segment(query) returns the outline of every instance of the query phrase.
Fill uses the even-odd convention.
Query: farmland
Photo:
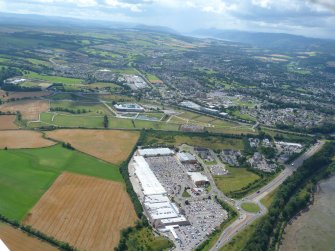
[[[126,159],[130,153],[139,137],[139,132],[133,131],[104,130],[85,130],[75,129],[73,130],[59,130],[51,131],[47,133],[47,137],[66,142],[70,143],[72,146],[81,151],[96,157],[115,164],[120,164]]]
[[[0,148],[2,149],[6,147],[10,149],[29,148],[37,148],[50,146],[55,144],[54,142],[47,140],[43,138],[41,133],[39,132],[32,131],[18,130],[9,130],[7,131],[0,131]],[[0,118],[1,120],[1,115]]]
[[[19,128],[18,127],[14,122],[16,118],[16,116],[14,115],[1,115],[0,118],[0,130],[15,129]]]
[[[44,148],[34,149],[0,150],[0,167],[1,173],[0,182],[1,186],[0,193],[0,213],[9,218],[19,220],[23,219],[28,212],[62,172],[66,171],[98,177],[105,179],[117,181],[123,181],[120,173],[118,167],[79,152],[67,149],[58,144],[54,146]]]
[[[53,101],[51,102],[50,103],[50,109],[60,109],[62,113],[63,112],[68,110],[69,111],[73,113],[85,113],[85,115],[100,115],[105,114],[109,115],[112,113],[102,104],[97,102],[93,102],[65,101]]]
[[[0,111],[5,112],[9,111],[10,112],[14,113],[18,111],[20,111],[24,120],[36,120],[39,118],[39,114],[42,112],[47,111],[49,108],[49,102],[45,100],[20,100],[22,101],[18,101],[6,103],[2,105],[0,105]]]
[[[0,238],[8,247],[11,251],[31,250],[31,251],[35,250],[52,251],[57,251],[58,249],[48,244],[47,243],[30,236],[27,234],[21,231],[3,223],[0,223]]]
[[[120,230],[133,224],[137,218],[131,202],[122,184],[101,179],[68,173],[62,173],[48,191],[42,197],[35,207],[31,210],[24,221],[24,223],[30,225],[39,230],[62,241],[67,242],[76,247],[82,250],[111,250],[117,246],[120,236]]]

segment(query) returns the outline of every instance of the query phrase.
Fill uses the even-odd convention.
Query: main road
[[[260,200],[280,186],[296,169],[302,165],[304,161],[313,155],[322,148],[325,142],[323,141],[319,141],[311,147],[303,154],[294,161],[288,165],[286,165],[284,170],[275,178],[269,183],[260,189],[256,192],[240,200],[236,200],[235,206],[239,209],[241,204],[245,202],[251,202],[255,203],[260,207],[260,211],[255,214],[249,213],[241,210],[240,217],[224,230],[220,236],[216,243],[211,249],[211,251],[219,250],[221,247],[227,243],[239,232],[256,220],[267,213],[267,210],[265,206],[261,204]]]

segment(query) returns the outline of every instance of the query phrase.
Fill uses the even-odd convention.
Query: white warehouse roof
[[[178,159],[182,162],[191,161],[195,161],[196,159],[194,155],[193,157],[193,155],[189,153],[180,152],[178,153],[177,154]]]
[[[169,202],[155,203],[147,203],[145,202],[144,204],[147,211],[150,215],[152,219],[156,220],[158,219],[162,219],[175,218],[180,216],[179,211],[177,207],[174,203]]]
[[[143,191],[144,195],[165,194],[166,194],[166,190],[164,188],[160,183],[150,168],[144,157],[140,156],[134,156],[135,163],[134,165],[135,169],[135,173],[141,184]]]
[[[146,149],[139,149],[138,151],[141,156],[146,156],[150,157],[155,156],[162,156],[173,155],[174,153],[175,152],[168,148],[150,148]]]
[[[207,177],[199,172],[187,172],[187,173],[191,178],[194,183],[196,182],[203,181],[209,181]]]
[[[0,240],[0,251],[11,251],[9,249],[1,239]]]

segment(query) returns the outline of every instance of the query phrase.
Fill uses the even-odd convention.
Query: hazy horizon
[[[186,33],[199,29],[223,29],[259,32],[268,32],[285,33],[324,38],[335,38],[335,29],[333,25],[335,21],[335,4],[330,0],[310,0],[306,1],[294,0],[289,1],[261,0],[226,1],[218,0],[197,0],[191,1],[169,0],[76,0],[33,0],[28,3],[21,0],[0,0],[0,12],[18,14],[33,14],[56,17],[67,17],[79,19],[138,24],[169,27],[179,32]]]

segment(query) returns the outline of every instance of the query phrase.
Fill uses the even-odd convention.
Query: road
[[[211,249],[211,251],[218,250],[227,243],[239,232],[256,220],[267,213],[266,207],[260,203],[260,200],[280,186],[295,170],[303,164],[303,161],[307,159],[313,155],[322,148],[325,142],[319,141],[308,150],[289,165],[286,165],[284,170],[275,178],[269,183],[256,192],[240,200],[236,200],[235,207],[240,207],[241,204],[245,202],[251,202],[255,203],[260,207],[260,211],[255,214],[249,213],[241,210],[239,218],[223,231],[220,237],[216,243]]]

